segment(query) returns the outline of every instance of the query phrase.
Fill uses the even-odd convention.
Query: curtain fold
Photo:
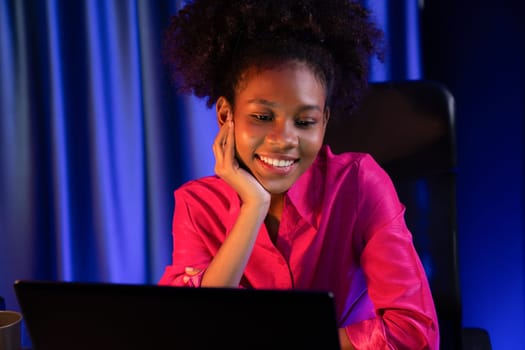
[[[185,130],[192,107],[176,96],[161,60],[162,33],[179,4],[174,1],[29,1],[1,0],[0,8],[0,294],[6,297],[8,307],[17,309],[12,287],[14,279],[40,279],[134,283],[155,283],[170,260],[171,248],[171,218],[173,207],[173,190],[192,177],[202,174],[193,174]]]
[[[417,0],[364,0],[363,2],[367,8],[371,10],[373,17],[383,31],[385,39],[385,59],[382,63],[373,58],[371,69],[370,80],[377,82],[391,80],[397,81],[408,80],[416,80],[422,78],[422,67],[420,27],[420,17],[421,7],[424,2]]]

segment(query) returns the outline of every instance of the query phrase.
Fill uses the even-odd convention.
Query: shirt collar
[[[290,202],[295,208],[300,216],[313,227],[318,229],[320,216],[322,207],[322,200],[325,188],[325,176],[327,160],[332,154],[328,146],[323,146],[311,166],[307,169],[290,188],[286,195]]]

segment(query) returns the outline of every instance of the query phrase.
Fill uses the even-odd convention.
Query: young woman
[[[164,285],[326,290],[334,293],[342,347],[348,349],[437,349],[439,341],[436,315],[426,277],[403,219],[404,210],[387,175],[369,155],[352,153],[335,155],[322,143],[329,118],[349,117],[366,85],[369,56],[377,52],[380,32],[369,19],[369,14],[356,2],[345,0],[229,0],[195,0],[173,17],[166,39],[166,59],[173,69],[173,75],[181,90],[206,98],[209,106],[215,104],[220,130],[213,145],[216,175],[189,182],[175,192],[173,264],[167,268],[160,282]]]

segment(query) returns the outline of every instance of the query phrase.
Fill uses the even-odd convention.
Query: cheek
[[[245,163],[251,159],[251,154],[253,150],[253,146],[250,134],[242,130],[235,130],[235,151],[237,158],[241,160]]]
[[[305,152],[307,152],[313,156],[317,155],[318,151],[319,151],[323,144],[324,138],[324,132],[317,132],[319,133],[314,133],[303,138],[303,143],[302,147]]]
[[[236,146],[240,152],[249,152],[253,151],[260,141],[261,137],[261,132],[255,127],[250,127],[246,125],[241,125],[235,129],[235,140]]]

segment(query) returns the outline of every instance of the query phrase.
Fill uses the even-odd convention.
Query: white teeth
[[[283,160],[273,159],[261,156],[260,155],[260,159],[264,162],[270,165],[278,167],[286,167],[290,166],[295,162],[292,160]]]

